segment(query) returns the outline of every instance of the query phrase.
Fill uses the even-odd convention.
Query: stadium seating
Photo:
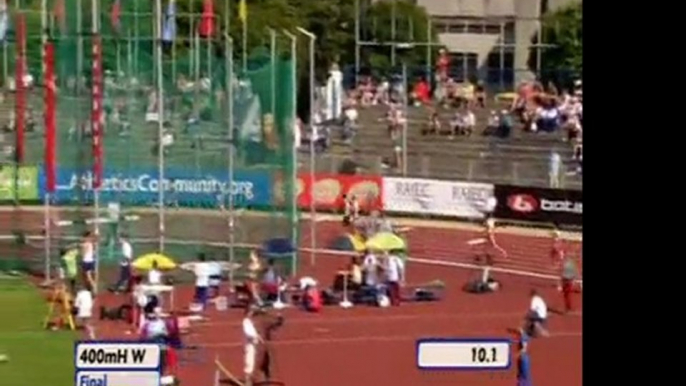
[[[427,121],[427,110],[422,107],[409,107],[408,112],[408,176],[467,180],[543,187],[548,186],[549,161],[551,152],[555,151],[559,153],[565,165],[565,170],[571,170],[574,164],[571,146],[563,141],[562,133],[525,133],[515,128],[512,137],[505,139],[481,136],[487,121],[489,110],[487,105],[487,109],[476,109],[477,127],[473,136],[449,139],[444,136],[421,135],[421,131]],[[393,159],[393,146],[388,136],[386,123],[380,119],[385,116],[386,107],[375,106],[359,110],[360,126],[352,146],[338,145],[332,147],[332,151],[328,154],[321,155],[317,161],[318,170],[324,172],[335,172],[344,159],[351,158],[364,170],[371,172],[382,172],[389,175],[398,174],[398,170],[382,168],[381,163],[383,159]],[[581,176],[567,175],[564,181],[565,186],[571,188],[581,188]],[[440,114],[443,122],[447,123],[451,118],[452,111],[444,110]]]

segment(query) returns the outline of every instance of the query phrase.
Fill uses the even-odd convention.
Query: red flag
[[[25,66],[25,58],[26,28],[24,15],[21,13],[17,13],[16,43],[15,88],[16,86],[15,104],[15,127],[16,135],[15,152],[16,162],[19,163],[23,162],[24,154],[24,138],[26,95],[25,90],[25,77],[26,73]]]
[[[56,18],[61,32],[64,33],[66,32],[66,28],[65,7],[64,0],[55,0],[53,7],[53,12]]]
[[[102,124],[103,110],[102,102],[103,94],[102,52],[102,42],[100,36],[95,36],[93,40],[92,52],[93,56],[92,81],[92,106],[91,125],[93,165],[93,189],[99,189],[102,181],[103,167],[103,146],[102,142],[103,138],[103,128]]]
[[[121,6],[120,1],[121,0],[115,0],[111,8],[110,16],[110,20],[113,27],[116,31],[119,31],[120,27]]]
[[[44,164],[46,180],[46,190],[50,193],[54,192],[56,188],[56,118],[55,114],[56,106],[56,94],[54,72],[54,47],[51,43],[47,43],[44,48],[45,84],[45,105],[46,107],[44,116],[45,122],[45,143]]]
[[[202,37],[208,38],[212,36],[214,29],[214,21],[213,0],[205,0],[203,4],[203,9],[201,22],[199,25],[199,35]]]

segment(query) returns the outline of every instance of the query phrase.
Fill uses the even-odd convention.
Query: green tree
[[[577,76],[581,74],[583,67],[583,55],[582,20],[583,14],[581,1],[559,9],[543,18],[542,35],[544,43],[551,45],[542,52],[542,73],[548,77],[561,78],[566,78],[572,75]]]

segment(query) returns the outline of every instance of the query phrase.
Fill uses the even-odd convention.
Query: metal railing
[[[448,168],[443,160],[439,160],[428,155],[409,157],[407,178],[428,178],[479,182],[537,187],[549,187],[578,190],[582,190],[582,181],[580,176],[576,175],[573,164],[565,165],[563,172],[559,174],[557,179],[548,175],[546,163],[541,161],[511,161],[468,159],[452,158]],[[317,155],[315,163],[317,173],[345,174],[347,168],[351,161],[356,165],[359,170],[366,173],[393,176],[402,174],[401,170],[397,170],[384,164],[384,156],[378,155],[355,154],[351,156],[331,153]],[[300,154],[299,159],[299,169],[304,172],[309,170],[306,162],[307,154]]]

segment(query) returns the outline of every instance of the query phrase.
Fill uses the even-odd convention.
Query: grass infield
[[[23,277],[4,274],[0,274],[0,356],[5,355],[5,361],[0,362],[0,386],[34,385],[57,386],[65,386],[72,385],[74,381],[73,343],[76,338],[76,333],[69,331],[52,332],[44,330],[42,324],[47,312],[48,307],[40,291]]]

